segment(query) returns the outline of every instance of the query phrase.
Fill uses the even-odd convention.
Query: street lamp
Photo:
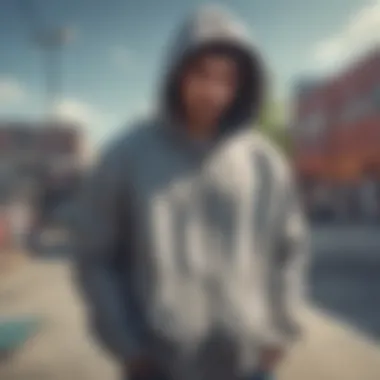
[[[47,117],[54,118],[55,113],[62,87],[62,72],[61,61],[62,57],[61,54],[62,48],[70,42],[71,42],[74,37],[72,29],[68,28],[56,28],[41,32],[36,34],[35,39],[36,44],[42,51],[44,55],[46,75],[46,111]]]

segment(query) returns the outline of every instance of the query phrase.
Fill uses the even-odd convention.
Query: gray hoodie
[[[303,279],[308,248],[304,224],[293,182],[285,161],[274,147],[251,126],[259,111],[264,89],[264,71],[260,56],[246,38],[241,27],[222,11],[207,9],[199,12],[185,23],[175,44],[170,67],[164,81],[161,116],[140,123],[131,128],[110,147],[92,174],[81,203],[78,224],[77,275],[87,303],[91,321],[101,341],[121,361],[142,354],[149,354],[178,379],[238,379],[255,370],[258,354],[263,347],[285,345],[294,338],[297,328],[294,317],[302,297]],[[216,139],[206,147],[201,147],[191,141],[175,118],[177,73],[189,58],[203,49],[216,45],[238,54],[246,84],[221,128]]]

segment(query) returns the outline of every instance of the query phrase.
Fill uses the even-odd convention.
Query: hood
[[[197,55],[205,51],[221,51],[233,54],[237,57],[237,61],[240,66],[241,80],[242,84],[237,97],[234,103],[220,126],[222,132],[235,130],[251,124],[258,118],[265,98],[266,78],[266,72],[261,55],[250,39],[244,26],[223,9],[208,6],[197,11],[186,19],[175,36],[168,58],[169,63],[163,85],[161,96],[161,110],[166,118],[177,120],[179,107],[178,84],[185,65]]]

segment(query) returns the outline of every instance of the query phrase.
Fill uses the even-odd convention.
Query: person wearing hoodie
[[[162,101],[159,114],[130,128],[110,146],[91,174],[81,200],[77,229],[76,275],[87,306],[90,321],[98,338],[122,365],[126,377],[132,380],[244,380],[268,379],[289,345],[299,334],[298,311],[304,298],[303,285],[308,252],[308,240],[302,212],[289,168],[277,149],[253,128],[265,98],[266,76],[261,55],[245,36],[244,29],[225,12],[211,7],[197,12],[185,22],[174,43],[160,97]]]

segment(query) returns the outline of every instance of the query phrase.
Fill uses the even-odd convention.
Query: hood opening
[[[183,119],[183,114],[180,94],[179,89],[181,78],[186,68],[202,55],[209,54],[214,54],[227,55],[233,57],[237,62],[239,69],[239,81],[236,99],[223,117],[219,130],[220,134],[232,132],[243,127],[257,119],[261,110],[264,98],[265,81],[265,75],[261,58],[254,50],[233,41],[215,41],[202,43],[191,49],[188,49],[177,62],[168,75],[164,89],[163,98],[163,106],[166,114],[172,120],[179,122]]]
[[[169,64],[166,68],[166,74],[163,78],[164,82],[159,95],[161,105],[160,112],[165,121],[163,125],[180,126],[183,114],[179,90],[179,86],[182,74],[186,68],[193,60],[206,53],[213,52],[230,55],[236,58],[240,71],[240,86],[235,101],[223,117],[219,127],[219,134],[230,133],[242,128],[251,128],[259,117],[266,98],[266,91],[268,87],[268,80],[266,68],[263,58],[256,45],[252,41],[245,26],[223,7],[210,5],[199,8],[181,23],[178,30],[174,35],[169,48]]]

